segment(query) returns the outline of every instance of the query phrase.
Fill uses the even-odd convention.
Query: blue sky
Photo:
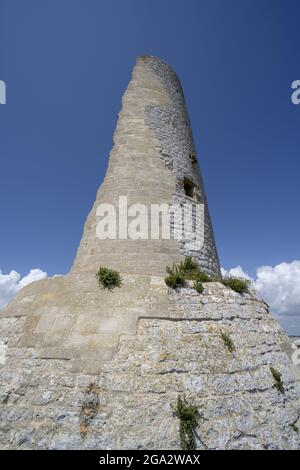
[[[180,77],[184,89],[203,174],[221,262],[226,269],[239,265],[253,277],[258,267],[264,265],[272,266],[300,259],[299,182],[300,107],[291,103],[291,82],[300,78],[299,61],[300,30],[299,25],[300,3],[296,1],[262,0],[50,0],[0,0],[0,79],[7,83],[7,105],[0,105],[0,228],[0,268],[3,274],[15,270],[24,275],[35,266],[51,274],[67,272],[73,260],[85,219],[94,200],[96,191],[104,176],[121,97],[128,83],[136,56],[144,54],[157,55],[172,65]]]

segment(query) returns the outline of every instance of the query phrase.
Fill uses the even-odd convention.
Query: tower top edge
[[[135,65],[133,69],[134,71],[137,66],[141,65],[149,69],[153,72],[164,82],[166,86],[170,88],[171,82],[175,87],[180,89],[182,96],[184,95],[181,83],[179,78],[177,74],[173,68],[166,62],[160,58],[152,55],[141,55],[137,57]]]
[[[152,55],[138,55],[136,59],[136,63],[141,63],[139,62],[146,64],[154,63],[158,66],[160,66],[164,68],[168,68],[171,71],[176,75],[176,73],[174,69],[173,69],[171,65],[162,59],[156,56]]]

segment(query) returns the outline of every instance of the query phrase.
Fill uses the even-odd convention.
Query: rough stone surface
[[[180,449],[179,424],[173,409],[179,395],[198,407],[197,448],[202,449],[299,449],[299,369],[290,362],[291,343],[267,309],[266,305],[252,293],[240,295],[218,283],[207,283],[201,295],[190,287],[174,291],[167,288],[164,279],[166,265],[182,260],[187,253],[193,255],[205,271],[219,275],[219,264],[202,182],[182,91],[176,75],[168,66],[158,59],[149,56],[138,59],[132,79],[124,96],[106,177],[98,192],[96,201],[88,218],[74,264],[69,274],[39,281],[25,287],[0,314],[0,340],[6,344],[6,360],[0,367],[0,448],[5,449]],[[205,228],[203,250],[190,252],[186,241],[166,240],[100,240],[96,238],[97,208],[100,202],[117,203],[120,195],[127,195],[130,203],[184,203],[189,199],[184,190],[184,177],[194,184],[194,201],[205,204],[204,218]],[[118,269],[124,278],[123,286],[110,292],[99,288],[95,275],[100,265]],[[277,389],[270,367],[281,373],[282,391]],[[234,352],[229,351],[221,334],[229,336],[234,345]]]
[[[173,410],[178,396],[185,396],[188,401],[196,405],[200,414],[197,431],[197,445],[199,449],[299,449],[299,436],[293,425],[299,426],[300,405],[299,398],[299,387],[284,349],[289,340],[262,302],[257,299],[253,293],[240,295],[217,283],[208,283],[200,296],[191,287],[169,292],[170,305],[163,316],[145,316],[138,319],[137,332],[121,334],[113,359],[103,364],[97,374],[72,372],[71,359],[41,356],[38,347],[26,347],[22,345],[22,334],[26,317],[6,317],[1,320],[1,333],[9,343],[7,363],[0,372],[1,387],[0,436],[1,448],[97,449],[180,449],[179,424]],[[274,367],[282,374],[283,392],[277,391],[270,367]],[[233,353],[229,352],[221,336],[221,332],[231,336],[235,349]]]
[[[180,253],[186,256],[192,256],[197,259],[202,269],[212,275],[220,275],[219,262],[209,213],[202,179],[197,159],[197,155],[188,114],[186,109],[183,92],[181,85],[176,75],[168,65],[152,57],[146,57],[144,61],[157,77],[168,96],[170,102],[164,105],[154,104],[148,105],[145,109],[146,123],[153,131],[160,144],[160,154],[167,168],[171,169],[176,178],[176,189],[172,199],[173,204],[182,206],[191,200],[185,195],[183,180],[187,179],[194,184],[194,192],[193,203],[204,204],[204,244],[202,250],[189,249],[187,237],[180,241]],[[195,226],[195,214],[192,214],[190,222],[191,226]],[[174,229],[179,228],[175,218]]]

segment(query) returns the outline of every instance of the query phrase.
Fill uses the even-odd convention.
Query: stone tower
[[[99,264],[108,265],[127,273],[163,275],[167,265],[180,260],[183,256],[192,255],[198,260],[203,270],[214,275],[220,275],[220,270],[214,237],[188,115],[181,85],[176,75],[168,65],[156,57],[146,56],[139,58],[133,70],[132,78],[122,100],[122,106],[114,136],[114,144],[109,157],[109,164],[106,176],[97,194],[97,198],[85,226],[84,232],[72,270],[73,273],[98,270]],[[200,250],[191,250],[185,238],[179,241],[175,240],[151,239],[149,226],[149,239],[145,240],[105,240],[96,238],[96,225],[99,219],[96,214],[99,203],[111,203],[118,207],[120,196],[128,196],[128,205],[144,203],[150,212],[150,204],[175,204],[183,206],[187,202],[204,205],[204,244]]]
[[[123,99],[107,173],[85,225],[84,233],[70,274],[41,280],[26,286],[0,314],[0,341],[5,353],[0,363],[0,448],[41,449],[175,449],[181,446],[178,420],[173,410],[179,396],[196,406],[199,414],[194,443],[198,449],[294,449],[299,447],[299,373],[289,359],[290,342],[263,302],[253,292],[238,294],[218,282],[204,283],[204,291],[200,295],[190,285],[174,290],[167,287],[164,281],[166,266],[192,255],[206,273],[219,276],[220,270],[211,224],[191,130],[180,83],[169,66],[157,58],[146,56],[138,59]],[[182,206],[192,202],[196,209],[202,206],[203,243],[198,248],[187,238],[148,237],[133,239],[123,235],[104,239],[98,236],[99,206],[109,204],[119,208],[118,217],[124,216],[124,207],[120,208],[120,197],[127,197],[128,207],[138,203],[149,219],[149,204]],[[100,265],[117,269],[123,275],[123,285],[111,291],[101,289],[94,277]],[[173,235],[181,228],[182,220],[170,212],[168,221]],[[183,223],[193,229],[197,223],[195,211]]]

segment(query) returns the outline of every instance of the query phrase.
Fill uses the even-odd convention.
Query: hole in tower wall
[[[195,186],[193,182],[189,179],[188,178],[184,178],[184,183],[183,181],[184,187],[184,189],[185,195],[191,198],[194,198],[195,192]]]

